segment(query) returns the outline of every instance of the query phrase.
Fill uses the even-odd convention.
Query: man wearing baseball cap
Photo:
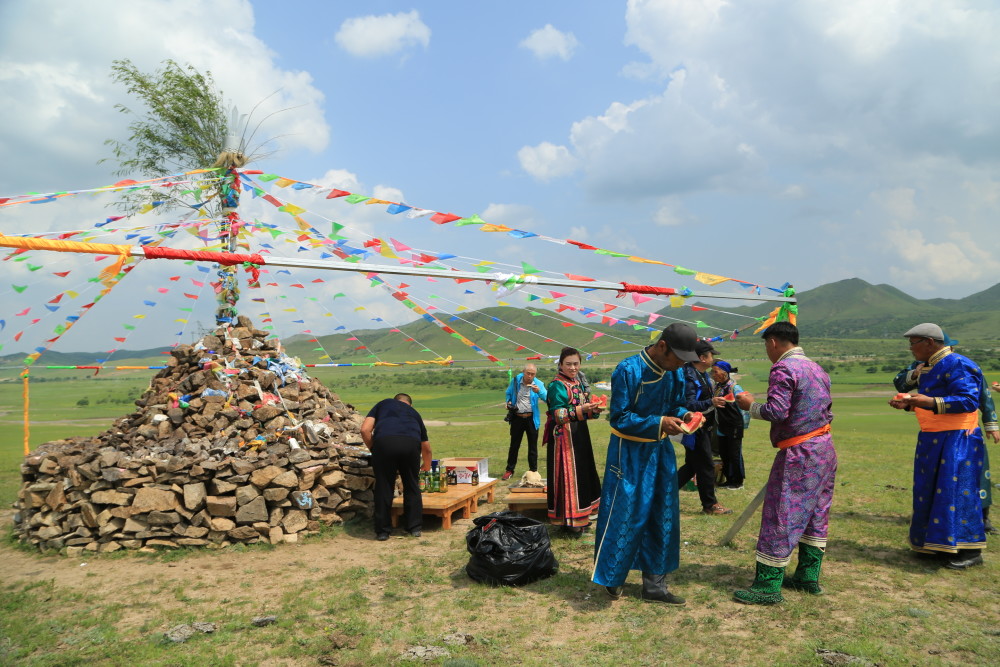
[[[595,565],[592,579],[614,599],[621,597],[629,570],[642,571],[642,599],[649,601],[683,605],[685,600],[667,591],[666,575],[679,567],[679,522],[677,470],[674,448],[667,436],[681,433],[680,426],[686,415],[682,363],[699,359],[695,349],[698,339],[694,329],[687,324],[675,323],[665,328],[655,343],[619,363],[612,374],[610,412],[611,432],[595,538]]]
[[[703,413],[705,424],[694,433],[683,435],[682,442],[685,448],[684,464],[678,470],[678,488],[697,476],[697,488],[704,513],[710,515],[723,515],[732,513],[731,509],[723,507],[716,499],[716,477],[712,449],[711,434],[718,424],[716,408],[725,406],[725,401],[720,397],[714,397],[712,387],[707,372],[714,362],[714,356],[717,352],[709,340],[699,340],[694,349],[699,359],[684,365],[686,407],[689,411]]]
[[[914,459],[913,508],[909,535],[910,547],[918,553],[941,559],[946,567],[959,570],[983,564],[982,549],[987,545],[979,494],[979,476],[984,463],[984,439],[978,421],[978,413],[983,382],[981,371],[975,363],[945,346],[943,330],[935,323],[921,323],[903,334],[915,359],[925,364],[918,379],[917,394],[899,394],[888,402],[892,408],[915,412],[920,426]]]

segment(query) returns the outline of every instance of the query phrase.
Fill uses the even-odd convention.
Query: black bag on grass
[[[542,523],[512,511],[501,511],[473,519],[475,527],[466,534],[467,549],[471,555],[466,571],[470,578],[482,584],[519,586],[551,576],[558,571],[558,563],[551,550],[547,527]]]

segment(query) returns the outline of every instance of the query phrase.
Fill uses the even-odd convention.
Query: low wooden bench
[[[512,492],[507,496],[505,502],[510,510],[515,511],[521,511],[531,509],[547,509],[547,495],[544,490],[540,489],[534,491]]]
[[[468,484],[450,485],[445,493],[421,493],[423,508],[422,513],[442,517],[442,529],[450,529],[452,524],[452,515],[459,510],[463,512],[461,518],[471,518],[473,514],[477,513],[479,500],[485,495],[487,504],[494,502],[495,488],[499,480],[495,479],[475,486]],[[398,525],[398,520],[403,511],[403,497],[396,497],[393,501],[391,512],[391,520],[394,527]]]

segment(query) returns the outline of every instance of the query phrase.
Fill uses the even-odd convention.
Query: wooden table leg
[[[390,512],[390,516],[391,522],[392,527],[398,527],[398,521],[401,514],[402,510],[397,508],[391,508]]]
[[[473,512],[471,508],[471,502],[467,502],[462,506],[463,514],[462,518],[467,519],[471,518]]]
[[[445,510],[442,514],[442,529],[446,530],[451,528],[452,514],[450,510]]]
[[[487,502],[489,503],[493,503],[494,501],[494,487],[491,486],[488,491]]]

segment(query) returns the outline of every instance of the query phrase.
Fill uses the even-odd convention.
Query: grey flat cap
[[[903,337],[915,337],[928,338],[940,341],[944,341],[944,334],[942,329],[939,325],[932,323],[922,323],[913,327],[904,334]]]

